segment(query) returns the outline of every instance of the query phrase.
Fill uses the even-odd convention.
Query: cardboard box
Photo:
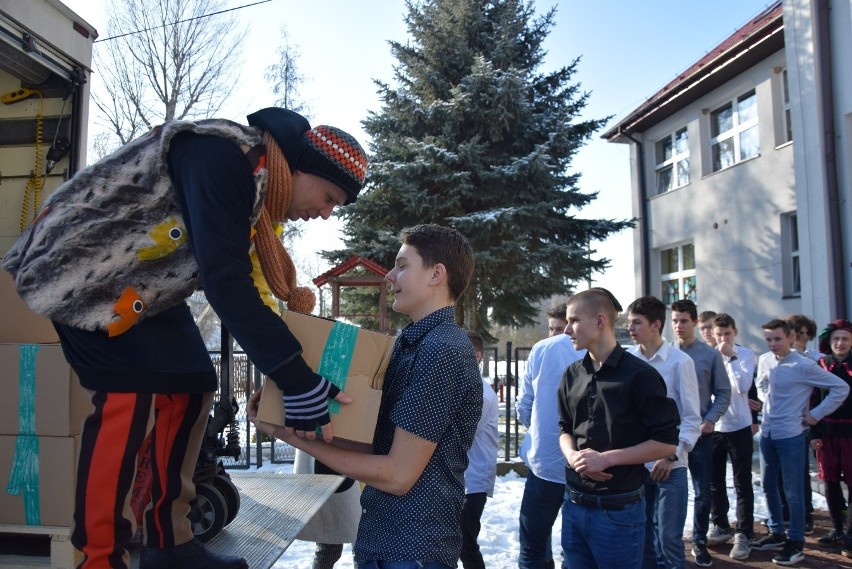
[[[366,330],[344,323],[289,311],[285,311],[282,317],[303,347],[303,358],[312,369],[339,386],[342,382],[337,377],[346,378],[342,388],[354,401],[350,404],[342,405],[336,402],[330,402],[331,422],[335,445],[370,453],[381,400],[381,390],[385,373],[395,341],[394,337]],[[275,383],[267,378],[258,410],[258,420],[278,425],[284,425],[284,408],[282,393]]]
[[[22,435],[22,443],[18,444],[18,436],[2,435],[0,439],[0,524],[20,524],[70,527],[73,523],[76,466],[80,437],[45,437],[30,435]],[[15,473],[15,486],[21,490],[19,495],[10,492],[9,481]],[[33,460],[25,461],[28,453]],[[33,466],[26,469],[26,464]],[[16,451],[19,455],[16,461]]]
[[[74,436],[81,432],[82,422],[94,409],[87,391],[80,386],[78,378],[65,360],[60,344],[0,344],[0,383],[3,387],[3,393],[0,399],[0,435],[19,435],[22,410],[27,410],[35,416],[34,429],[31,434],[56,437]],[[34,358],[35,368],[34,378],[35,396],[33,400],[29,400],[25,390],[25,401],[21,401],[21,369],[22,347],[25,351],[23,358]],[[30,381],[25,374],[23,381]]]
[[[54,343],[59,342],[58,336],[50,320],[32,311],[17,293],[11,274],[4,270],[0,269],[0,343]]]

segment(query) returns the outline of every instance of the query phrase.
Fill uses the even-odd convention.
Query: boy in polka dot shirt
[[[473,348],[465,331],[455,322],[455,302],[466,288],[473,273],[473,252],[466,238],[453,229],[427,223],[403,230],[400,236],[401,247],[392,270],[386,276],[394,296],[393,310],[410,315],[413,321],[399,333],[385,378],[372,456],[331,446],[308,432],[303,439],[290,429],[256,421],[257,396],[250,401],[249,412],[258,429],[305,451],[334,470],[366,484],[361,500],[362,516],[353,553],[359,569],[447,569],[456,567],[461,547],[460,517],[464,498],[464,472],[467,466],[467,457],[482,410],[483,397],[482,382]]]

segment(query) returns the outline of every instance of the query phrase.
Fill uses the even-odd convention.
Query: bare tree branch
[[[94,70],[102,75],[106,93],[94,95],[93,99],[105,126],[124,144],[157,124],[170,120],[188,120],[213,116],[232,92],[237,83],[240,57],[239,49],[246,32],[237,28],[235,16],[222,14],[208,17],[201,17],[223,9],[224,0],[110,0],[107,7],[109,32],[113,35],[127,34],[97,46]]]

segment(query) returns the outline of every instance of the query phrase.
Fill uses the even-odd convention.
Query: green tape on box
[[[6,490],[9,495],[23,496],[25,519],[28,525],[41,525],[39,493],[39,439],[35,434],[35,426],[36,356],[41,346],[35,345],[22,345],[19,350],[19,434],[17,438],[10,476]]]
[[[357,326],[339,322],[335,322],[327,339],[318,368],[317,373],[342,390],[345,390],[346,381],[352,360],[353,353],[359,330]],[[334,414],[339,413],[341,404],[337,401],[329,400],[329,413]]]

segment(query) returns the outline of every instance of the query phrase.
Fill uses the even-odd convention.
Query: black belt
[[[631,504],[640,501],[644,494],[644,488],[641,487],[637,490],[629,493],[610,495],[598,495],[582,493],[574,489],[570,485],[565,487],[571,501],[576,504],[587,507],[608,510],[623,510],[625,505]]]

